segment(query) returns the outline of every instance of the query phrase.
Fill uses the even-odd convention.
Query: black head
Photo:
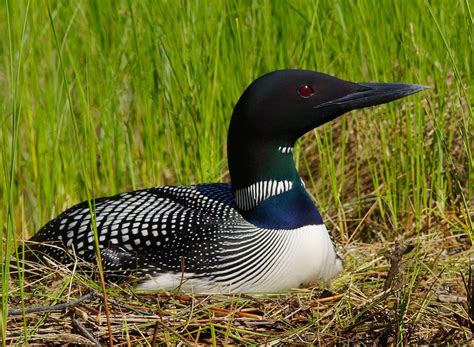
[[[233,189],[239,189],[259,181],[271,179],[280,180],[299,180],[290,151],[296,140],[307,132],[351,110],[389,102],[417,92],[426,88],[425,86],[410,84],[378,83],[355,83],[346,81],[321,73],[305,70],[283,70],[270,73],[259,78],[252,83],[243,94],[235,107],[228,133],[228,160]]]
[[[230,132],[237,131],[248,139],[252,137],[263,140],[293,143],[306,132],[327,122],[351,110],[389,102],[417,92],[426,88],[425,86],[410,84],[376,83],[356,83],[345,81],[329,75],[307,70],[281,70],[264,75],[253,82],[242,95],[234,111],[231,123]]]

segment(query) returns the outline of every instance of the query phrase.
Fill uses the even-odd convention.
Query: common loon
[[[31,247],[34,255],[48,256],[67,263],[63,248],[86,262],[96,262],[95,241],[90,215],[94,216],[102,263],[109,280],[132,274],[140,279],[138,289],[181,289],[197,292],[263,292],[288,290],[315,281],[329,281],[342,270],[342,262],[319,212],[309,195],[296,169],[292,154],[295,141],[307,132],[351,110],[389,102],[425,89],[423,85],[384,83],[353,83],[310,70],[280,70],[261,76],[247,88],[235,106],[229,128],[227,144],[228,161],[231,183],[202,184],[190,186],[165,186],[135,191],[93,200],[91,212],[89,202],[84,202],[69,209],[42,227],[32,239]],[[62,247],[48,245],[55,242]]]

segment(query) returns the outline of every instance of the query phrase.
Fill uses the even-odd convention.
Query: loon
[[[170,290],[177,288],[198,293],[225,292],[261,292],[284,291],[314,282],[328,282],[342,271],[342,261],[336,252],[332,238],[296,169],[292,154],[295,141],[307,132],[352,110],[389,102],[420,91],[428,87],[414,84],[388,83],[353,83],[325,74],[307,70],[280,70],[261,76],[247,88],[235,106],[228,131],[227,150],[231,183],[200,184],[189,186],[164,186],[134,191],[84,202],[70,208],[42,227],[31,239],[31,249],[37,260],[47,256],[66,263],[73,256],[65,257],[65,252],[87,262],[96,262],[96,235],[104,270],[108,279],[115,281],[122,277],[138,276],[138,289],[153,290],[157,289]]]

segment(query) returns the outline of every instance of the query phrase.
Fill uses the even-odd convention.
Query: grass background
[[[63,275],[63,282],[41,295],[32,295],[23,283],[10,278],[10,261],[18,244],[67,207],[87,199],[155,185],[228,181],[225,141],[232,108],[245,87],[259,75],[276,69],[295,68],[313,69],[353,81],[408,82],[430,85],[430,90],[384,106],[354,112],[303,137],[295,153],[297,164],[326,221],[342,248],[347,270],[331,287],[332,293],[358,293],[368,300],[383,289],[391,258],[384,255],[393,247],[407,242],[414,246],[391,296],[367,308],[364,313],[388,310],[387,326],[377,335],[359,335],[367,341],[454,342],[472,338],[465,324],[469,309],[460,273],[468,274],[472,250],[474,170],[472,137],[474,122],[472,103],[473,7],[469,1],[231,1],[4,1],[0,5],[0,199],[2,307],[1,334],[3,342],[48,341],[43,329],[55,319],[47,315],[33,322],[25,314],[21,322],[7,317],[7,308],[35,299],[42,303],[59,301],[74,288],[94,285],[72,274]],[[309,327],[301,332],[300,324],[291,318],[272,316],[273,308],[295,299],[297,293],[268,299],[268,310],[259,308],[260,316],[284,323],[282,329],[258,331],[255,326],[216,328],[214,306],[244,299],[210,299],[200,312],[207,319],[199,333],[176,329],[187,341],[268,342],[355,341],[354,325],[377,331],[354,311],[358,307],[353,296],[343,299],[326,311],[319,311],[309,304]],[[440,290],[462,299],[446,302],[447,320],[431,320],[432,304],[438,309]],[[173,343],[181,340],[167,329],[157,340]],[[310,303],[319,292],[309,291],[303,295]],[[127,341],[119,327],[115,342]],[[141,339],[128,341],[151,343],[150,335]],[[309,331],[318,331],[313,340],[305,335]]]

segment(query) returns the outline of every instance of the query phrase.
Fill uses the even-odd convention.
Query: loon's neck
[[[299,175],[296,169],[292,154],[293,152],[293,144],[281,142],[268,142],[255,140],[241,135],[239,139],[234,139],[230,132],[228,142],[228,161],[233,191],[238,191],[252,186],[258,183],[268,181],[270,185],[273,181],[282,182],[286,181],[291,182],[300,181]]]
[[[275,139],[266,142],[264,138],[248,136],[243,133],[237,133],[231,122],[228,139],[228,161],[233,191],[236,204],[243,217],[253,224],[263,228],[286,229],[293,229],[312,224],[322,224],[322,219],[315,205],[309,196],[297,171],[293,158],[293,141],[279,141]]]

